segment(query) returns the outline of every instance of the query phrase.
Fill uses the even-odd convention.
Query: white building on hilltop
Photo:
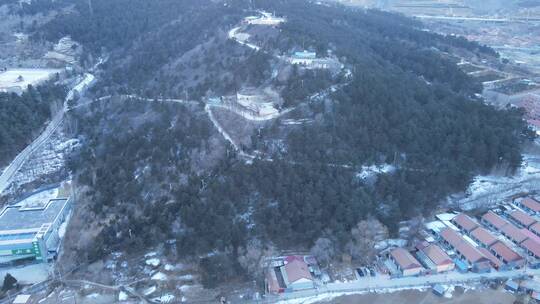
[[[245,19],[248,24],[255,25],[264,25],[275,26],[285,22],[286,20],[283,18],[279,17],[275,17],[273,14],[265,12],[261,12],[262,16],[261,17],[257,17],[251,16],[253,17],[248,17]]]

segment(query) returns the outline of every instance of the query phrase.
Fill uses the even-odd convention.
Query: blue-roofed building
[[[69,214],[71,203],[70,197],[58,197],[56,192],[53,198],[46,194],[42,195],[46,190],[34,194],[19,202],[5,207],[0,213],[0,263],[8,263],[16,260],[25,259],[33,259],[44,262],[55,257],[60,241],[59,230],[61,225]]]
[[[434,293],[439,296],[443,296],[445,293],[447,289],[447,288],[440,284],[437,284],[432,287]]]
[[[459,272],[468,272],[469,268],[468,264],[464,261],[457,259],[454,260],[454,261],[456,268]]]

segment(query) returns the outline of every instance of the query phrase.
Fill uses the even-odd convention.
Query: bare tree
[[[345,246],[348,253],[353,259],[365,264],[370,263],[373,261],[377,253],[374,247],[376,243],[385,239],[388,237],[388,228],[374,218],[369,218],[360,222],[351,231],[351,241]]]
[[[239,264],[247,271],[250,276],[254,278],[258,278],[262,277],[263,273],[263,262],[266,257],[270,257],[276,255],[277,252],[273,246],[266,246],[260,241],[256,239],[253,239],[248,242],[246,246],[240,250],[240,253],[238,259]]]
[[[335,258],[336,252],[334,243],[330,239],[321,237],[315,243],[310,252],[314,256],[315,256],[320,263],[325,266],[327,265]]]

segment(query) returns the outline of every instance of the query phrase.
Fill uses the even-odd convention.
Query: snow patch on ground
[[[93,293],[86,296],[88,298],[96,298],[100,297],[100,294],[98,293]]]
[[[171,294],[167,294],[160,297],[158,297],[151,299],[154,301],[156,301],[160,303],[171,303],[175,298],[175,296]]]
[[[513,176],[490,175],[476,176],[466,191],[467,197],[460,205],[461,209],[468,210],[476,208],[480,203],[484,206],[487,206],[498,203],[500,200],[497,194],[507,190],[516,193],[523,191],[529,191],[531,187],[536,185],[540,182],[535,182],[536,179],[540,179],[540,157],[538,156],[528,154],[524,154],[522,165]],[[489,199],[489,195],[495,195],[494,199]],[[482,202],[476,201],[483,198]]]
[[[161,264],[160,259],[156,258],[149,258],[151,259],[147,259],[145,262],[146,265],[154,267],[158,267]]]
[[[54,189],[45,190],[30,196],[29,197],[24,199],[17,203],[17,205],[23,206],[24,205],[35,205],[49,200],[57,197],[58,193],[58,188],[54,188]]]
[[[62,239],[65,235],[68,221],[69,221],[69,219],[65,221],[60,225],[58,232],[59,237]]]
[[[384,164],[382,165],[381,165],[362,166],[362,170],[358,173],[357,172],[356,176],[361,179],[366,179],[375,175],[381,174],[385,174],[394,172],[397,168],[393,165],[389,164]]]
[[[179,289],[179,290],[183,292],[187,292],[189,290],[194,286],[191,285],[183,285],[177,288]]]
[[[167,275],[161,272],[158,272],[154,274],[151,278],[152,280],[161,281],[166,281],[167,279]]]
[[[401,239],[387,239],[376,243],[374,246],[375,249],[379,250],[383,250],[390,247],[405,247],[407,244],[407,240]]]
[[[119,301],[124,301],[128,300],[128,296],[125,292],[121,291],[120,292],[118,298]]]
[[[148,296],[152,294],[157,291],[157,287],[156,286],[152,286],[148,288],[143,291],[143,294],[146,296]]]
[[[185,275],[183,275],[178,277],[179,280],[184,280],[188,281],[189,280],[193,280],[193,275],[189,274]]]

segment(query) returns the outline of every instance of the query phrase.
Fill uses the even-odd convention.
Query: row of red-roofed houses
[[[540,202],[533,198],[527,197],[514,202],[515,205],[523,210],[517,209],[508,212],[507,214],[511,222],[503,218],[499,215],[492,211],[489,211],[483,215],[481,221],[487,226],[501,233],[517,245],[521,247],[531,256],[537,259],[540,259],[540,223],[531,215],[538,215],[540,211]]]
[[[484,254],[484,256],[490,260],[493,267],[502,270],[523,267],[527,261],[511,248],[507,244],[500,240],[489,231],[483,227],[482,227],[473,219],[462,212],[451,221],[475,242],[479,245],[479,251]],[[506,229],[505,227],[512,227],[507,225],[502,225],[502,234],[505,235],[504,231],[510,231],[509,235],[514,235],[511,229]],[[497,224],[502,224],[505,220],[497,216],[500,221],[496,221]],[[492,259],[494,255],[497,259]],[[509,239],[514,240],[511,236]]]
[[[390,262],[391,260],[403,276],[413,276],[428,272],[429,273],[439,273],[453,270],[455,268],[455,264],[445,251],[441,249],[438,245],[425,242],[421,242],[416,245],[416,254],[417,258],[410,252],[408,250],[399,247],[392,250],[388,255]]]

